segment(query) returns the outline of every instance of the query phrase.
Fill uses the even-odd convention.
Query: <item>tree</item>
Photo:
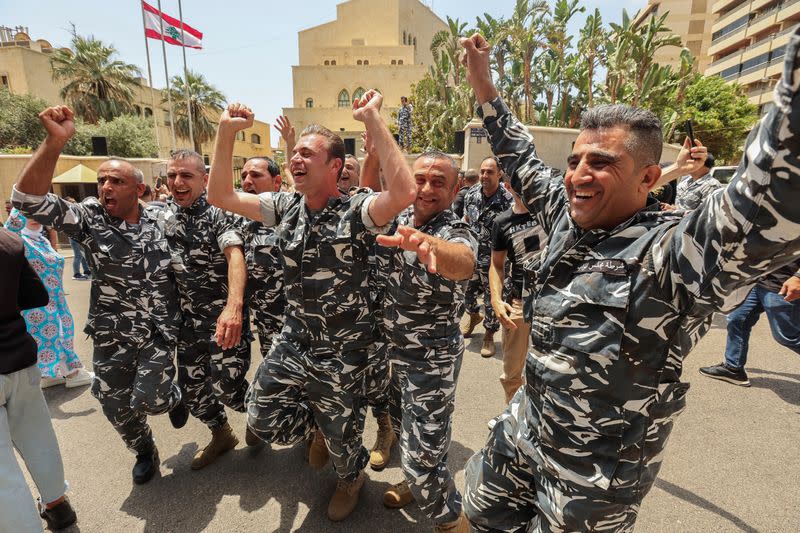
[[[192,142],[193,148],[197,153],[202,153],[202,143],[213,140],[216,129],[216,124],[215,120],[224,109],[225,99],[224,95],[207,81],[203,75],[197,72],[189,71],[187,75],[188,85],[188,92],[190,96],[192,117],[192,131],[194,138],[190,140],[187,106],[187,83],[181,76],[172,77],[170,91],[175,119],[175,129],[179,136]],[[168,102],[166,90],[161,103]]]
[[[96,123],[101,119],[110,120],[117,116],[131,111],[135,87],[139,86],[140,71],[137,66],[114,59],[117,52],[113,46],[108,46],[93,37],[84,37],[74,34],[71,50],[57,50],[51,59],[52,72],[54,80],[66,82],[60,93],[61,98],[72,106],[78,117],[89,123]]]
[[[126,158],[142,158],[157,157],[158,152],[152,120],[133,115],[124,115],[107,122],[102,119],[96,124],[89,124],[79,121],[76,125],[76,133],[70,140],[64,150],[65,155],[91,155],[92,151],[91,137],[96,136],[107,137],[109,155]]]
[[[31,152],[33,147],[38,146],[45,137],[45,131],[38,119],[38,114],[49,106],[44,100],[28,95],[20,95],[12,94],[6,87],[0,87],[0,151],[7,153],[24,153]]]
[[[694,130],[696,135],[708,148],[718,160],[731,162],[738,158],[741,152],[746,133],[754,126],[759,117],[757,106],[750,104],[746,95],[740,85],[727,83],[719,76],[706,77],[699,76],[686,88],[684,105],[679,113],[679,122],[690,118],[695,125]]]
[[[460,38],[462,37],[467,24],[459,21],[459,19],[452,19],[448,16],[447,18],[448,30],[442,30],[438,32],[433,36],[430,49],[433,54],[434,58],[446,56],[450,64],[450,72],[452,75],[452,84],[457,87],[466,76],[465,71],[459,60],[461,51]]]

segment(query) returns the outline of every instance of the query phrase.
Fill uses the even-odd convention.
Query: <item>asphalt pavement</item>
[[[78,524],[66,531],[90,533],[125,532],[361,532],[366,533],[431,531],[434,525],[413,506],[397,512],[382,507],[382,491],[402,478],[396,446],[390,467],[381,472],[369,471],[358,509],[343,523],[333,524],[326,517],[327,502],[337,482],[333,470],[313,471],[304,463],[302,449],[274,446],[253,450],[244,447],[244,415],[229,412],[229,418],[242,443],[239,447],[202,471],[191,471],[189,465],[196,450],[207,442],[211,433],[195,418],[179,431],[172,428],[166,416],[150,417],[162,461],[160,475],[141,487],[132,483],[130,472],[134,459],[103,415],[99,405],[87,388],[69,389],[58,387],[45,390],[64,461],[71,501],[79,516]],[[678,418],[670,440],[659,479],[641,507],[636,529],[641,532],[793,532],[800,531],[800,458],[797,442],[800,431],[800,357],[772,340],[766,320],[762,318],[753,332],[748,370],[753,387],[743,388],[702,377],[697,368],[721,362],[725,341],[724,323],[720,319],[685,361],[684,377],[692,384],[686,411]],[[465,461],[484,444],[488,432],[486,422],[503,409],[500,356],[483,360],[479,355],[482,331],[479,327],[468,342],[459,382],[449,463],[456,474],[457,486],[463,487]],[[89,283],[65,278],[65,285],[78,332],[82,331],[88,311]],[[80,332],[76,335],[76,348],[82,361],[91,369],[91,342]],[[368,449],[374,441],[377,426],[370,413],[364,435]],[[250,377],[262,358],[255,344]]]

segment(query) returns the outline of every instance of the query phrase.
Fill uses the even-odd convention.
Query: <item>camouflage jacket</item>
[[[520,406],[518,438],[523,456],[577,489],[622,503],[640,501],[654,483],[675,417],[684,409],[689,384],[680,381],[683,360],[708,329],[713,311],[731,311],[746,294],[735,289],[754,285],[763,274],[796,260],[800,250],[800,204],[786,199],[787,192],[800,189],[800,122],[798,38],[796,33],[787,47],[784,78],[775,89],[775,105],[747,140],[742,163],[727,188],[705,198],[693,212],[660,212],[654,199],[633,217],[612,230],[582,231],[570,218],[562,180],[549,180],[552,171],[538,158],[530,135],[499,98],[482,106],[480,110],[492,144],[515,188],[550,236],[550,242],[529,271],[526,317],[531,323],[531,345],[526,364],[526,393]]]
[[[245,257],[248,269],[247,292],[246,290],[248,304],[256,322],[284,315],[286,304],[283,280],[283,268],[277,236],[274,228],[267,227],[259,222],[237,217],[237,224],[241,229],[245,247]]]
[[[279,249],[284,261],[284,280],[287,305],[285,322],[282,334],[292,340],[313,349],[317,355],[334,357],[343,351],[366,348],[376,340],[375,326],[372,316],[369,289],[369,257],[374,240],[369,235],[370,231],[378,233],[385,229],[375,227],[368,213],[368,207],[375,193],[359,192],[351,197],[346,195],[331,199],[326,207],[317,213],[307,210],[303,195],[296,193],[260,193],[261,210],[264,226],[275,226]]]
[[[463,209],[465,221],[469,223],[478,240],[477,264],[481,267],[488,267],[491,257],[491,232],[495,218],[513,204],[513,195],[501,184],[492,196],[488,198],[484,196],[481,183],[477,183],[471,187],[465,195]]]
[[[233,216],[208,203],[204,193],[190,208],[182,208],[169,199],[166,209],[161,210],[165,235],[171,251],[184,323],[205,332],[214,330],[216,321],[226,304],[228,291],[228,264],[223,250],[228,247],[243,244],[240,231],[236,228]]]
[[[388,275],[384,312],[386,329],[391,341],[410,357],[424,355],[426,349],[447,344],[460,335],[459,323],[464,311],[465,290],[468,280],[456,281],[428,272],[426,266],[419,261],[416,253],[398,248],[389,248]],[[413,205],[397,216],[397,224],[411,226],[422,232],[447,241],[466,244],[475,254],[477,248],[477,242],[468,224],[461,220],[450,210],[443,211],[421,226],[414,226]]]
[[[91,287],[89,315],[84,331],[96,339],[118,339],[140,344],[157,332],[171,343],[176,343],[181,317],[170,253],[160,220],[163,210],[153,207],[140,207],[140,221],[138,226],[110,216],[96,198],[88,198],[78,204],[72,204],[52,194],[38,196],[22,194],[14,188],[12,200],[22,213],[39,222],[63,232],[80,244],[89,255],[93,273]]]
[[[677,191],[675,204],[677,208],[689,210],[697,208],[705,197],[709,195],[713,192],[724,187],[719,181],[714,178],[709,173],[695,180],[690,176],[685,176],[680,179],[677,184]]]

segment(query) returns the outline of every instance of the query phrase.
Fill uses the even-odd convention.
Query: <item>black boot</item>
[[[153,448],[152,452],[140,454],[137,454],[136,458],[136,462],[133,468],[132,474],[134,483],[139,484],[143,484],[149,481],[159,469],[159,458],[157,449]]]
[[[54,531],[64,529],[72,525],[78,520],[75,512],[65,497],[64,501],[53,507],[48,509],[40,503],[40,515],[46,522],[49,529]]]
[[[177,429],[184,427],[187,422],[189,415],[189,411],[184,402],[180,401],[179,403],[174,406],[172,410],[169,411],[168,415],[170,420],[173,427]]]

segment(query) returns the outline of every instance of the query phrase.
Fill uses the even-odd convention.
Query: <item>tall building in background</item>
[[[19,27],[13,28],[0,26],[0,84],[14,94],[28,94],[42,99],[51,105],[55,105],[65,103],[60,96],[62,83],[53,79],[50,61],[51,55],[56,49],[45,39],[32,40],[26,28]],[[162,103],[162,90],[149,87],[146,79],[140,78],[138,87],[134,88],[133,103],[133,113],[153,121],[157,126],[160,149],[159,157],[168,158],[171,148],[170,116],[166,103]],[[234,151],[234,169],[240,169],[247,158],[258,156],[271,155],[270,134],[270,126],[264,122],[256,121],[253,128],[238,133]],[[207,165],[213,152],[213,141],[202,145],[202,152]],[[191,141],[177,138],[178,148],[191,147]],[[174,109],[186,102],[173,102]]]
[[[800,0],[718,0],[710,7],[714,17],[712,40],[708,51],[712,61],[705,71],[705,75],[719,75],[727,81],[739,83],[744,86],[751,103],[758,105],[763,114],[772,104],[772,91],[782,72],[782,64],[790,34],[800,20]]]
[[[637,13],[633,21],[634,26],[639,26],[646,23],[649,18],[654,15],[661,16],[667,13],[665,23],[675,35],[680,36],[682,45],[690,50],[695,57],[697,71],[702,73],[710,62],[708,51],[711,41],[711,29],[714,18],[710,8],[713,0],[649,0],[646,6]],[[656,52],[655,61],[661,65],[680,66],[679,48],[675,47],[665,47]]]
[[[433,36],[439,31],[448,29],[447,25],[428,7],[418,0],[387,0],[380,2],[369,0],[348,0],[336,6],[337,14],[336,20],[301,31],[298,35],[299,65],[292,66],[293,86],[293,106],[284,108],[282,112],[290,118],[298,133],[308,124],[318,123],[338,133],[345,139],[349,151],[361,143],[360,132],[364,131],[363,125],[352,118],[352,101],[371,88],[378,89],[384,96],[383,116],[390,123],[392,114],[400,105],[400,97],[409,95],[412,84],[422,79],[433,61],[430,46]]]

